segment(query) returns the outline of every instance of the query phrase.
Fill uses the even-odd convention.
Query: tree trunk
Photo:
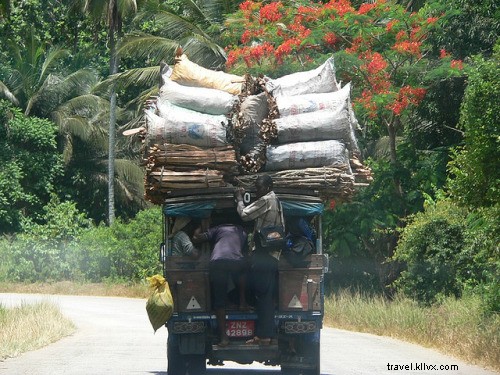
[[[109,139],[108,164],[108,225],[113,224],[115,217],[115,192],[114,188],[115,170],[115,155],[116,121],[116,103],[117,99],[116,95],[115,84],[113,83],[111,88],[110,101]],[[109,32],[110,60],[110,75],[116,74],[118,71],[118,58],[116,50],[116,35],[118,34],[116,29],[119,24],[116,2],[112,11],[113,13],[110,19]]]

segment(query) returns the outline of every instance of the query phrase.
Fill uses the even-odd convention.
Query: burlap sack
[[[173,67],[173,71],[170,78],[178,83],[186,86],[210,88],[225,91],[234,95],[240,95],[244,81],[244,77],[230,74],[220,71],[213,71],[200,66],[197,64],[190,61],[187,56],[183,54],[177,58]]]
[[[160,275],[155,275],[146,279],[150,282],[150,287],[152,291],[151,294],[146,303],[146,310],[151,324],[155,332],[167,322],[172,315],[174,306],[172,295],[167,281]]]

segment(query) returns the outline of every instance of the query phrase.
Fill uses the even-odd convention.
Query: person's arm
[[[265,200],[261,198],[249,205],[245,207],[243,200],[238,200],[237,207],[237,211],[243,221],[249,221],[254,220],[261,216],[265,214],[267,210],[267,205]]]
[[[208,231],[204,232],[201,231],[201,227],[199,227],[194,230],[192,241],[193,243],[197,244],[208,241],[210,239]]]
[[[180,243],[183,255],[184,255],[197,259],[200,254],[200,253],[197,248],[193,245],[193,243],[189,237],[186,233],[183,233],[182,237],[180,239],[181,243]]]

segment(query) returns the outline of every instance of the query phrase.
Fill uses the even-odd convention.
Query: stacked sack
[[[151,202],[161,204],[166,193],[174,189],[227,186],[232,184],[251,185],[260,172],[270,174],[277,188],[305,188],[319,191],[322,197],[348,199],[353,195],[356,185],[364,185],[370,181],[372,173],[359,162],[359,151],[355,134],[357,124],[350,100],[350,83],[342,87],[337,81],[332,57],[316,69],[292,74],[275,79],[264,77],[239,76],[206,69],[192,62],[184,54],[178,54],[172,67],[164,64],[161,69],[161,82],[158,96],[149,102],[149,106],[145,113],[145,126],[140,129],[145,143],[146,197]]]
[[[217,71],[208,70],[192,62],[185,55],[181,54],[176,57],[174,66],[161,65],[161,82],[158,96],[150,101],[144,116],[145,122],[142,131],[145,144],[145,158],[144,162],[146,166],[145,193],[148,200],[155,203],[162,203],[163,195],[173,189],[214,187],[225,186],[227,177],[238,173],[235,149],[230,141],[231,117],[247,86],[246,78]]]
[[[347,198],[353,195],[356,179],[352,169],[362,167],[358,160],[359,152],[355,134],[357,123],[350,100],[350,83],[341,88],[336,79],[333,56],[315,70],[295,73],[276,79],[268,79],[265,83],[265,91],[268,95],[268,116],[261,121],[259,128],[259,138],[266,145],[255,148],[253,164],[246,159],[244,166],[249,173],[264,171],[272,176],[276,187],[302,187],[321,191],[325,197],[337,196]],[[249,183],[255,176],[238,178],[243,183]]]

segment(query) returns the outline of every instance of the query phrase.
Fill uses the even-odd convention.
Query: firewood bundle
[[[273,185],[275,189],[286,188],[309,190],[312,192],[316,192],[325,199],[335,198],[342,200],[348,200],[354,193],[354,177],[348,165],[337,165],[328,167],[310,168],[272,172],[266,173],[271,176],[273,180]],[[237,179],[241,185],[248,187],[252,186],[255,180],[260,173],[252,175],[246,175],[238,176]]]
[[[217,170],[203,169],[184,171],[180,172],[167,169],[164,167],[153,167],[147,174],[145,180],[145,197],[151,202],[157,204],[161,204],[166,193],[174,189],[207,188],[226,186],[222,172]]]
[[[187,171],[203,168],[218,170],[226,174],[238,174],[238,168],[233,146],[227,146],[205,149],[191,145],[181,144],[164,144],[160,145],[153,145],[147,149],[147,153],[144,162],[147,169],[151,170],[158,167],[164,167],[168,169],[180,171],[180,170]]]

